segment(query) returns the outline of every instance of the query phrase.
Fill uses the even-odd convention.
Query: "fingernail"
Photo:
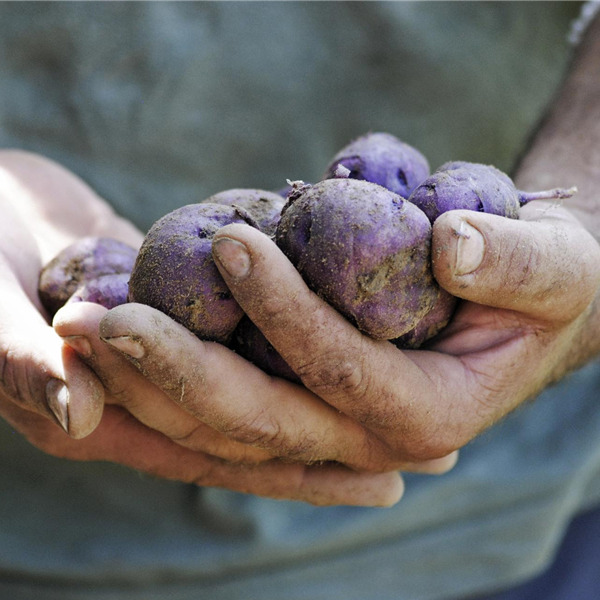
[[[481,233],[471,225],[462,220],[459,229],[455,232],[458,237],[456,253],[455,274],[460,276],[471,273],[479,267],[483,259],[485,248],[484,239]]]
[[[46,386],[46,399],[49,407],[64,430],[69,434],[69,419],[68,415],[69,393],[67,386],[63,381],[56,379],[51,379]]]
[[[92,353],[92,348],[90,343],[86,337],[79,335],[74,335],[70,336],[64,336],[63,341],[70,347],[79,355],[85,358],[91,357]]]
[[[141,343],[129,336],[118,336],[116,337],[101,338],[107,343],[114,347],[121,352],[134,358],[139,359],[144,357],[145,351]]]
[[[230,276],[239,279],[245,278],[249,274],[251,267],[251,262],[249,253],[245,245],[238,241],[225,237],[221,237],[213,242],[213,252],[216,258],[224,268]]]

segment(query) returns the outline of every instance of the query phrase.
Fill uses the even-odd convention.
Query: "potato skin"
[[[458,299],[444,290],[440,288],[440,294],[437,302],[433,308],[419,321],[415,327],[398,338],[391,340],[398,348],[405,349],[414,349],[422,347],[424,343],[433,338],[447,326],[454,312]]]
[[[248,188],[232,188],[234,189],[225,190],[209,197],[204,202],[209,203],[213,203],[236,207],[240,207],[248,213],[256,222],[258,228],[269,236],[273,236],[285,201],[280,194],[264,190]]]
[[[129,289],[129,301],[147,304],[163,312],[183,325],[202,339],[227,343],[244,312],[231,295],[212,258],[212,238],[218,229],[230,223],[245,223],[256,226],[252,218],[240,208],[204,202],[181,207],[160,218],[149,230],[142,244],[130,278]]]
[[[91,302],[102,306],[108,309],[127,303],[130,273],[115,273],[113,274],[104,275],[81,284],[67,302],[67,304],[77,302]]]
[[[300,379],[294,372],[288,364],[268,341],[257,326],[246,316],[244,316],[235,330],[230,343],[230,347],[241,356],[253,363],[262,370],[268,374],[284,378],[294,382],[300,382]]]
[[[348,178],[344,179],[328,179],[307,187],[296,195],[292,194],[284,208],[276,233],[276,242],[302,275],[312,289],[365,333],[377,339],[395,339],[410,331],[437,305],[441,292],[431,273],[431,225],[423,212],[396,194],[378,185],[365,181]]]
[[[490,165],[457,161],[444,164],[418,186],[409,197],[409,201],[419,207],[428,217],[432,223],[444,212],[455,209],[464,209],[489,213],[518,219],[520,203],[520,196],[512,181],[505,173]]]
[[[123,273],[128,275],[133,267],[137,254],[137,250],[122,242],[108,237],[96,237],[90,236],[78,240],[63,250],[41,269],[38,285],[38,294],[43,305],[51,317],[67,302],[80,286],[104,276]]]
[[[335,155],[327,168],[323,179],[334,178],[340,164],[351,172],[347,176],[353,179],[363,180],[378,184],[406,198],[430,173],[429,163],[423,154],[411,146],[389,133],[373,132],[362,136],[352,141]]]

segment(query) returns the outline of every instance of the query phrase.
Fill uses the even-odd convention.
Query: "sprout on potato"
[[[564,189],[555,189],[536,192],[526,192],[518,190],[509,176],[491,165],[458,161],[452,161],[444,164],[418,186],[409,197],[409,201],[423,210],[432,223],[441,214],[449,210],[464,209],[489,213],[517,219],[520,207],[530,201],[540,199],[561,199],[570,197],[576,192],[576,188]]]

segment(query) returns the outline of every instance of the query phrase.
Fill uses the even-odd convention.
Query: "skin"
[[[413,329],[438,303],[441,293],[431,274],[431,225],[423,212],[396,194],[376,184],[348,178],[322,180],[288,202],[282,214],[275,236],[276,243],[295,266],[312,289],[347,318],[361,331],[377,339],[394,339]]]
[[[373,132],[360,137],[350,142],[335,155],[327,169],[324,178],[337,177],[336,173],[340,164],[347,169],[349,178],[369,181],[385,187],[405,198],[429,175],[430,169],[427,159],[417,150],[389,133]]]
[[[270,235],[274,235],[281,211],[285,203],[285,201],[279,193],[256,189],[240,188],[225,190],[207,198],[204,202],[222,204],[229,206],[238,206],[247,211],[255,221],[260,230]]]
[[[510,218],[519,218],[519,208],[532,200],[550,199],[557,200],[569,198],[576,192],[576,188],[558,188],[536,192],[525,192],[517,189],[512,181],[507,175],[490,165],[457,161],[443,165],[417,187],[409,197],[409,201],[424,211],[432,223],[445,211],[459,209],[466,209],[504,216]]]
[[[80,285],[69,299],[68,302],[91,302],[102,305],[107,308],[111,308],[127,302],[130,276],[130,273],[117,273],[102,276],[88,281]]]
[[[516,179],[520,188],[548,188],[544,180],[568,176],[581,189],[573,204],[529,203],[516,221],[488,214],[451,211],[438,218],[433,229],[434,274],[444,288],[463,299],[443,338],[427,351],[401,351],[388,342],[367,339],[310,291],[269,237],[247,226],[229,226],[217,233],[213,248],[222,273],[238,302],[303,381],[303,387],[269,377],[218,344],[201,342],[180,326],[149,307],[132,304],[110,310],[80,302],[58,312],[54,329],[79,353],[78,370],[70,382],[69,416],[74,426],[87,403],[75,384],[94,371],[105,395],[106,409],[94,432],[80,441],[65,436],[30,384],[31,398],[18,386],[3,380],[2,410],[6,419],[46,451],[75,459],[98,458],[119,462],[163,476],[271,496],[301,499],[317,503],[393,504],[403,491],[399,476],[389,469],[408,468],[440,472],[453,466],[456,450],[550,383],[595,357],[600,351],[598,209],[599,174],[590,161],[600,147],[600,60],[600,21],[594,24],[555,109],[538,136]],[[4,244],[2,273],[12,292],[3,299],[2,319],[17,328],[3,327],[2,347],[28,348],[34,333],[12,299],[25,297],[33,284],[23,271],[25,238],[16,240],[20,245]],[[11,354],[12,369],[23,368],[35,379],[40,364],[23,351]],[[43,358],[56,362],[56,347],[48,347]],[[345,465],[314,465],[314,460],[334,460]],[[238,466],[253,459],[256,464],[249,469]],[[46,222],[40,229],[56,236]],[[243,449],[253,456],[234,456]]]
[[[0,275],[3,291],[0,314],[0,415],[33,444],[51,455],[78,461],[101,460],[117,463],[158,477],[226,488],[278,498],[291,498],[322,504],[362,504],[387,505],[398,500],[402,493],[402,482],[397,473],[357,473],[342,465],[311,465],[273,459],[273,453],[233,440],[204,424],[141,374],[123,355],[98,337],[98,324],[109,311],[100,305],[83,302],[70,303],[56,314],[54,330],[37,296],[37,280],[41,266],[76,239],[90,235],[110,235],[138,248],[143,240],[142,233],[116,215],[89,187],[58,165],[42,157],[22,152],[0,151],[0,202],[3,212],[0,236]],[[271,395],[285,395],[289,392],[253,366],[251,380],[243,381],[245,361],[217,343],[204,343],[217,371],[233,359],[234,365],[231,394],[271,390]],[[184,328],[148,306],[137,305],[139,317],[148,317],[148,312],[167,323],[174,347],[187,348],[179,342],[200,341]],[[68,392],[66,411],[60,409],[60,399],[65,399],[64,384]],[[163,334],[158,321],[150,320],[149,324]]]
[[[88,237],[77,240],[66,248],[45,265],[40,274],[39,289],[39,296],[45,308],[52,315],[76,293],[86,295],[90,293],[95,294],[90,290],[81,292],[88,282],[92,282],[92,288],[107,287],[106,282],[98,284],[97,280],[109,275],[130,273],[133,267],[136,256],[137,250],[122,242],[109,237]],[[119,303],[113,303],[111,307]]]
[[[214,264],[211,251],[211,240],[214,233],[223,225],[236,222],[257,225],[245,209],[227,205],[204,202],[183,206],[168,213],[154,223],[144,238],[131,274],[128,297],[129,301],[150,305],[167,314],[203,339],[227,343],[244,313],[233,298]]]

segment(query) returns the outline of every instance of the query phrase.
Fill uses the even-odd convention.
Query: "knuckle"
[[[305,363],[298,366],[296,372],[306,386],[318,395],[325,397],[351,397],[358,401],[369,395],[370,386],[367,371],[362,363],[361,353],[347,353],[340,354],[338,350],[334,349]]]
[[[253,467],[240,464],[233,463],[218,457],[210,456],[203,460],[201,464],[197,465],[193,468],[181,478],[188,483],[203,487],[224,487],[245,492],[251,490],[242,483],[251,471]]]
[[[203,424],[199,423],[188,429],[181,431],[166,431],[165,434],[173,441],[182,446],[191,448],[192,449],[202,449],[202,444],[198,442],[202,440],[202,434],[204,433]]]
[[[0,354],[0,389],[17,404],[21,406],[36,410],[42,402],[41,397],[42,390],[36,390],[36,383],[38,375],[32,362],[23,356],[15,349],[9,348],[3,350]]]
[[[129,389],[125,387],[118,387],[112,382],[104,382],[105,387],[110,394],[114,402],[115,403],[125,408],[134,408],[134,400],[132,395]]]
[[[243,444],[271,450],[282,450],[287,446],[285,436],[279,423],[275,419],[269,418],[266,414],[246,415],[220,429],[227,437]]]
[[[285,299],[274,293],[269,295],[266,297],[260,299],[260,306],[257,310],[259,317],[262,322],[268,323],[272,321],[278,322],[282,320],[282,318],[286,316],[289,311],[289,305],[285,303]]]
[[[0,384],[4,393],[14,400],[18,400],[19,394],[19,386],[16,385],[16,379],[15,366],[13,358],[13,354],[10,349],[3,349],[0,355]]]

